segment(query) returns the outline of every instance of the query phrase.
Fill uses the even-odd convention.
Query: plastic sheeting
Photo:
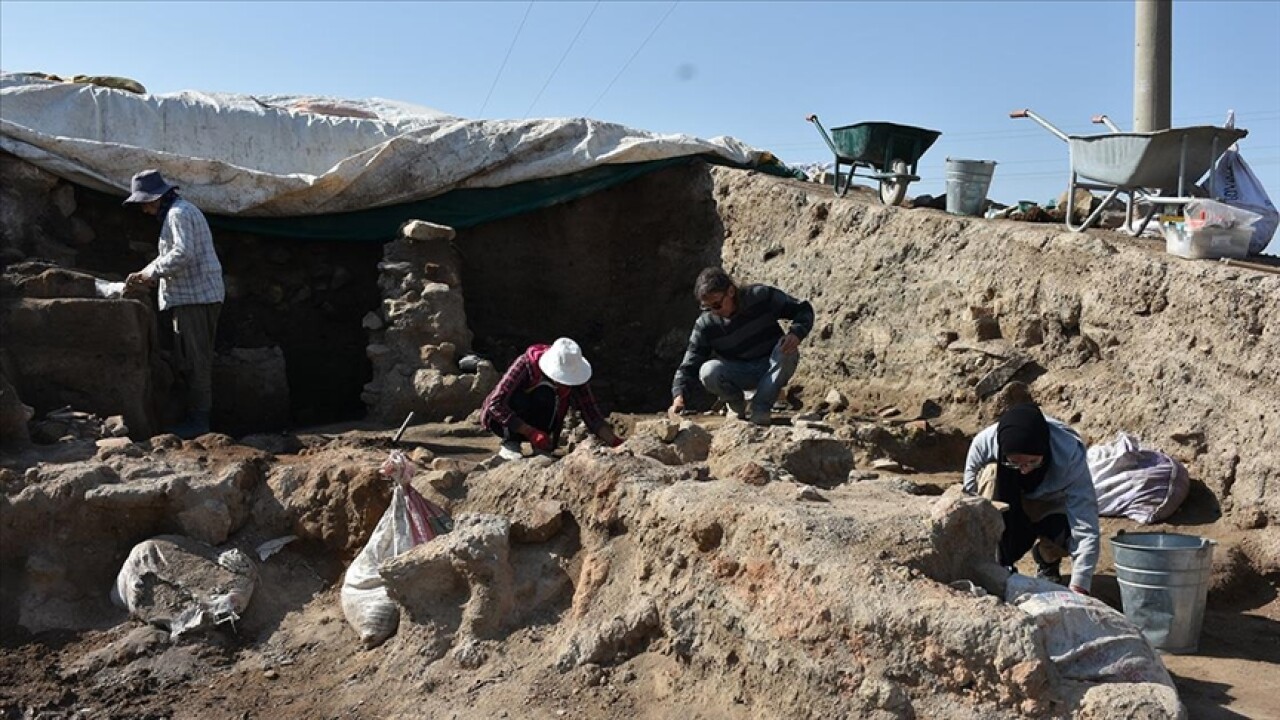
[[[145,96],[93,85],[51,82],[31,75],[0,75],[0,148],[72,182],[123,197],[135,171],[156,167],[205,213],[268,218],[346,213],[414,202],[460,189],[497,188],[570,175],[601,166],[624,165],[701,155],[732,165],[749,166],[777,163],[772,156],[728,137],[701,139],[686,135],[660,135],[587,118],[498,121],[466,120],[423,108],[381,100],[352,101],[292,96],[259,97],[195,92]]]
[[[1175,685],[1155,650],[1138,629],[1122,613],[1091,597],[1082,596],[1041,579],[1013,574],[1006,587],[1005,599],[1033,617],[1042,634],[1048,655],[1062,676],[1071,679],[1098,682],[1157,683],[1171,688]]]

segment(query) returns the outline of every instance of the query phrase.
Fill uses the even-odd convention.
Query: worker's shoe
[[[738,400],[740,401],[726,403],[727,408],[726,413],[727,417],[731,419],[747,420],[748,416],[748,410],[745,400]]]
[[[750,422],[757,426],[767,427],[771,425],[772,421],[772,414],[770,410],[753,409],[750,414]]]
[[[498,456],[505,460],[517,460],[523,457],[521,442],[514,440],[506,440],[501,443],[498,453]]]
[[[209,411],[193,411],[169,431],[183,439],[193,439],[210,432]]]
[[[1037,570],[1036,577],[1061,585],[1063,584],[1063,578],[1060,571],[1060,561],[1048,561],[1042,558],[1038,547],[1033,547],[1032,552],[1032,556],[1037,566]]]

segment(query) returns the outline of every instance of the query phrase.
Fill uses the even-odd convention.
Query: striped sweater
[[[811,331],[814,320],[814,312],[810,302],[798,300],[772,286],[757,284],[739,288],[736,297],[738,305],[736,312],[730,318],[722,318],[705,310],[695,323],[684,357],[675,374],[672,390],[673,396],[683,395],[685,389],[698,382],[700,366],[713,357],[730,361],[750,361],[769,356],[776,344],[785,334],[778,321],[783,318],[791,321],[789,332],[802,339]]]

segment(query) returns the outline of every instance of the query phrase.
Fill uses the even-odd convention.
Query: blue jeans
[[[799,360],[799,351],[784,356],[776,345],[771,354],[756,360],[744,361],[713,359],[704,363],[700,369],[699,376],[704,387],[738,412],[745,404],[744,391],[754,389],[755,393],[751,401],[752,411],[767,412],[771,410],[783,388],[796,371]]]

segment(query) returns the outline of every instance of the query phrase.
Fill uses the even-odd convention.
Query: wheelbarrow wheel
[[[898,205],[905,198],[907,187],[910,181],[904,179],[895,178],[880,180],[880,200],[887,205]],[[890,164],[889,172],[899,176],[908,174],[908,166],[905,160],[896,159]]]

